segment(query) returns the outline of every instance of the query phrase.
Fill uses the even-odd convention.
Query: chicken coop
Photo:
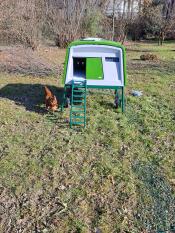
[[[126,57],[125,48],[119,43],[112,41],[105,40],[96,38],[87,38],[82,40],[74,41],[68,46],[65,61],[63,80],[64,90],[64,101],[66,98],[67,89],[71,90],[71,96],[70,125],[86,125],[86,94],[87,88],[111,89],[115,89],[115,102],[117,106],[121,108],[124,113],[124,87],[126,84]]]

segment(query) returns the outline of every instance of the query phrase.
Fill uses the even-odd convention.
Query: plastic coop
[[[91,88],[112,89],[116,90],[116,98],[118,102],[118,106],[122,108],[122,111],[124,111],[124,87],[126,83],[126,58],[125,49],[120,43],[94,38],[87,38],[81,40],[72,42],[68,47],[65,62],[63,81],[66,93],[67,88],[72,88],[72,101],[73,101],[74,90],[85,88]],[[71,105],[75,105],[72,102]]]

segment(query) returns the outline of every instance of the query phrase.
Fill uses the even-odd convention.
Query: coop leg
[[[62,102],[61,107],[61,111],[62,113],[64,109],[63,104]]]
[[[64,108],[64,96],[63,99],[61,106],[61,112],[63,112]]]
[[[122,112],[126,111],[125,110],[125,102],[124,91],[124,87],[122,87]]]
[[[117,88],[115,91],[115,99],[114,100],[115,108],[118,109],[119,105],[119,96]]]
[[[61,112],[63,112],[65,103],[66,93],[66,88],[65,86],[64,90],[62,102],[61,107]]]

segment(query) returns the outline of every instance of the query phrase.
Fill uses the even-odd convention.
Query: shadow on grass
[[[106,101],[103,100],[99,102],[100,106],[102,106],[106,109],[114,110],[115,108],[115,107],[114,103],[113,103]]]
[[[163,230],[167,229],[170,225],[174,223],[175,220],[174,209],[175,198],[173,194],[173,190],[170,184],[166,178],[163,174],[160,167],[156,165],[159,158],[156,158],[154,162],[135,162],[134,167],[133,165],[133,170],[140,183],[137,187],[138,189],[137,193],[141,196],[137,199],[143,200],[139,203],[138,201],[138,214],[140,221],[144,223],[148,228],[148,226],[153,229],[157,228]]]
[[[0,89],[0,98],[5,98],[9,99],[13,101],[18,105],[25,106],[26,110],[36,112],[40,114],[41,114],[47,113],[47,111],[44,104],[44,85],[38,84],[24,84],[18,83],[20,84],[9,84]],[[59,87],[51,86],[47,85],[48,87],[54,94],[57,98],[60,105],[61,104],[63,100],[63,95],[64,89]]]
[[[141,61],[141,59],[139,58],[134,58],[136,59],[132,59],[132,61]]]

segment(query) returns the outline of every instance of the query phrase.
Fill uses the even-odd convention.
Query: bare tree
[[[2,2],[1,3],[1,9],[2,7],[3,11],[1,14],[0,20],[1,26],[1,30],[5,33],[12,35],[14,39],[18,40],[20,42],[29,46],[33,49],[36,49],[38,44],[39,39],[41,34],[42,27],[44,23],[44,16],[43,11],[45,8],[44,1],[40,0],[36,1],[37,0],[29,0],[31,1],[23,0],[7,0]]]
[[[166,34],[170,32],[174,26],[174,16],[175,0],[103,0],[29,0],[0,0],[0,40],[10,40],[17,41],[31,47],[32,49],[36,49],[42,37],[55,38],[56,45],[63,47],[66,47],[69,42],[81,37],[92,36],[104,37],[108,39],[117,40],[121,41],[123,43],[128,35],[132,35],[132,38],[136,38],[145,33],[153,33],[151,34],[158,37],[161,45]],[[149,22],[153,22],[150,25]]]
[[[102,15],[103,9],[105,9],[105,7],[108,1],[106,0],[83,0],[85,1],[77,0],[65,0],[64,3],[64,7],[61,9],[56,8],[55,6],[51,5],[50,4],[48,14],[47,16],[49,24],[52,29],[56,39],[56,43],[58,46],[65,47],[71,41],[78,38],[90,35],[93,30],[92,28],[92,24],[95,25],[96,23]],[[97,27],[97,32],[100,27],[100,25],[99,24]],[[92,34],[96,34],[94,31]]]
[[[173,29],[175,26],[175,1],[173,0],[168,0],[170,1],[165,1],[163,5],[162,21],[162,23],[160,27],[159,34],[159,38],[158,42],[161,46],[163,43],[164,39],[166,35],[169,31],[173,30]]]
[[[167,33],[171,32],[173,30],[175,23],[175,5],[174,0],[172,1],[158,1],[154,1],[145,3],[142,12],[142,17],[141,21],[143,22],[144,26],[145,34],[150,34],[156,37],[158,37],[158,44],[162,45],[165,37],[166,37]]]
[[[115,10],[116,0],[113,0],[113,10],[112,23],[112,29],[113,27],[112,32],[112,40],[114,40],[115,30]]]

